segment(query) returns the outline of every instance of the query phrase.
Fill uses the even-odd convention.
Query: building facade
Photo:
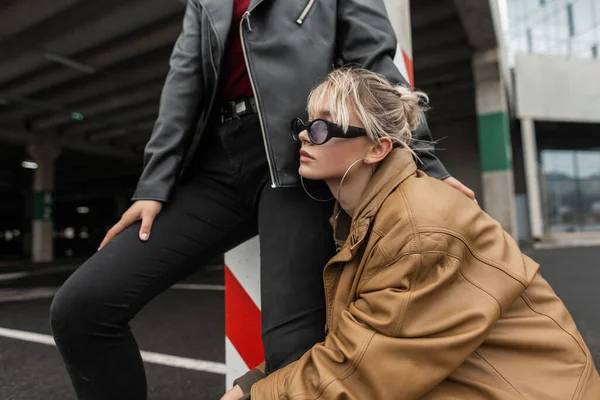
[[[519,234],[520,238],[551,239],[566,235],[600,231],[600,87],[597,83],[600,78],[600,64],[598,50],[600,43],[600,0],[507,0],[504,36],[508,61],[513,73],[514,111],[517,123],[513,125],[513,142],[518,143],[514,153],[520,160],[516,177],[517,218],[519,222]]]

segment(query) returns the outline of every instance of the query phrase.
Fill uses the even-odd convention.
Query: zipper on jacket
[[[248,20],[247,21],[248,28],[249,32],[252,32],[252,29],[250,19],[250,11],[247,11],[243,14],[241,22],[243,24],[244,19]]]
[[[298,25],[302,25],[308,13],[314,4],[315,0],[309,0],[307,4],[300,15],[297,19],[296,22]]]
[[[260,97],[254,79],[250,65],[246,41],[243,28],[244,21],[246,21],[250,32],[252,31],[251,28],[250,19],[251,11],[257,7],[264,0],[260,0],[250,11],[250,9],[244,13],[240,25],[240,32],[243,54],[251,84],[256,100],[256,104],[266,153],[270,173],[272,182],[271,187],[274,188],[278,187],[269,146],[262,114],[260,107]]]

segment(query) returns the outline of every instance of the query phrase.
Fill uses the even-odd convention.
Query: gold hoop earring
[[[340,185],[338,189],[338,193],[337,202],[340,203],[339,209],[334,217],[333,236],[334,242],[338,248],[337,241],[335,234],[337,226],[338,218],[340,215],[342,210],[341,203],[341,191],[343,183],[347,175],[352,168],[358,163],[366,160],[366,158],[362,158],[353,162],[348,168],[344,174],[340,182]],[[372,174],[374,175],[374,167],[371,163]]]
[[[341,203],[341,191],[343,183],[350,170],[358,163],[362,161],[366,160],[364,157],[353,162],[348,168],[344,174],[340,182],[340,187],[339,185],[338,192],[337,201]]]
[[[370,165],[372,171],[372,175],[374,175],[376,171],[375,166],[375,164],[372,164],[366,163],[367,159],[365,158],[363,159],[367,165]]]
[[[334,199],[334,196],[328,199],[319,199],[311,195],[306,188],[303,180],[303,176],[301,174],[300,176],[301,180],[301,184],[306,194],[312,199],[319,202],[324,202],[322,203],[328,202]]]

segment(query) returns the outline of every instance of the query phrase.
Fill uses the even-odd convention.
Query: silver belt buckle
[[[237,116],[239,117],[240,114],[245,113],[247,109],[245,99],[243,99],[235,104],[235,108]]]

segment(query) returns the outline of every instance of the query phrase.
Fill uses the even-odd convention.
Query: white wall
[[[516,88],[517,114],[519,118],[527,117],[539,120],[555,121],[600,123],[600,61],[594,60],[570,59],[559,56],[518,54],[516,60],[515,74]]]
[[[409,70],[410,66],[406,64],[403,54],[404,51],[411,60],[413,56],[412,47],[412,37],[410,13],[410,4],[409,0],[384,0],[388,15],[396,34],[398,42],[394,62],[406,80],[410,82],[410,75]]]
[[[396,32],[399,41],[399,45],[412,57],[412,37],[410,21],[410,0],[384,0],[387,10],[389,18]]]

